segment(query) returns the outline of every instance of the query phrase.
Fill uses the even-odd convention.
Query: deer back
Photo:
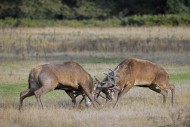
[[[62,85],[74,88],[75,89],[79,89],[79,84],[89,84],[91,85],[87,87],[93,87],[92,79],[89,73],[86,72],[78,63],[71,61],[60,64],[46,64],[38,66],[32,69],[29,75],[29,83],[34,85],[29,87],[41,87],[41,85],[46,85],[46,84],[48,81],[53,82],[56,82],[51,84],[51,85],[55,85],[55,86],[51,88],[58,87],[58,85]],[[34,82],[36,83],[33,83]]]
[[[159,65],[146,60],[131,58],[132,59],[127,59],[123,61],[118,65],[119,67],[119,69],[117,71],[116,78],[115,76],[116,83],[121,85],[128,84],[133,83],[131,84],[138,85],[149,85],[153,83],[156,83],[165,77],[165,80],[168,80],[168,75],[164,68]]]

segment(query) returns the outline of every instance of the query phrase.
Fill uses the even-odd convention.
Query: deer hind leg
[[[51,89],[44,86],[42,86],[42,87],[34,92],[38,105],[43,109],[43,105],[41,101],[41,98],[40,98],[42,94],[44,94],[50,91]]]
[[[172,107],[174,105],[174,101],[175,91],[175,87],[172,83],[171,85],[170,83],[169,88],[171,91],[171,95],[172,95],[171,99]]]
[[[127,93],[132,87],[134,85],[126,85],[123,90],[118,93],[117,100],[114,106],[114,109],[118,104],[119,101],[120,103],[122,96],[123,98],[123,95]]]
[[[168,91],[164,89],[162,90],[161,90],[160,94],[164,95],[163,96],[163,103],[165,107],[166,104],[166,100],[168,93]]]
[[[28,89],[20,93],[19,107],[19,110],[22,108],[23,100],[27,97],[33,96],[34,94],[34,90],[32,89]]]
[[[168,93],[166,89],[161,89],[160,86],[159,88],[157,84],[151,84],[149,87],[150,89],[154,91],[163,95],[163,104],[165,105],[166,104],[166,100]]]

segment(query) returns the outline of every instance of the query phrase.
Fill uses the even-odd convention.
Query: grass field
[[[64,34],[61,28],[46,28],[42,29],[34,28],[28,28],[12,29],[12,36],[10,33],[11,29],[1,29],[0,31],[5,35],[1,37],[0,45],[2,53],[0,55],[0,126],[5,127],[63,127],[103,127],[101,126],[110,127],[145,127],[189,127],[190,125],[190,53],[189,44],[190,42],[189,29],[186,28],[157,28],[105,28],[102,31],[98,32],[100,28],[89,28],[81,29],[67,28]],[[78,62],[93,76],[103,79],[104,75],[103,72],[108,72],[109,67],[112,69],[124,59],[130,57],[135,57],[147,59],[160,64],[169,72],[171,83],[175,84],[176,88],[175,104],[173,108],[171,105],[171,95],[169,91],[166,108],[162,106],[162,96],[148,89],[134,87],[126,94],[119,105],[116,109],[112,108],[115,101],[106,103],[104,100],[100,100],[102,104],[98,109],[90,108],[86,108],[84,104],[79,105],[77,108],[74,108],[70,98],[62,91],[53,91],[42,96],[42,100],[45,107],[44,111],[40,109],[35,105],[36,102],[35,97],[32,97],[25,99],[23,109],[20,113],[18,109],[19,93],[28,88],[27,80],[30,69],[40,64],[47,63],[60,63],[69,60],[73,60]],[[161,48],[154,52],[148,52],[145,50],[138,51],[138,48],[147,48],[145,47],[139,47],[132,51],[119,52],[120,47],[117,47],[114,52],[104,51],[70,51],[67,52],[55,51],[57,44],[65,39],[68,40],[68,44],[73,42],[69,40],[74,40],[75,44],[77,39],[86,40],[95,36],[94,40],[98,42],[107,38],[117,38],[115,41],[118,42],[118,37],[127,40],[127,35],[131,35],[131,40],[146,40],[150,36],[156,47],[159,43],[156,38],[165,38],[171,40],[170,36],[175,35],[175,40],[180,40],[180,42],[174,41],[171,42],[173,46],[169,51],[165,51]],[[36,47],[45,43],[44,40],[55,35],[58,43],[54,42],[47,45],[42,45],[54,49],[50,52],[44,53],[44,49],[37,57],[36,54],[37,50],[32,54],[33,49],[27,53],[27,46],[24,37],[28,38],[31,34],[31,42],[33,45],[36,38]],[[176,45],[181,46],[179,51],[175,48],[175,44],[180,43],[182,39],[187,41],[184,45]],[[18,55],[15,51],[21,43],[24,48]],[[12,42],[18,42],[15,47],[11,47]],[[156,34],[154,31],[158,30],[160,29],[160,34]],[[43,35],[45,39],[38,43]],[[136,32],[140,36],[134,36]],[[131,29],[130,33],[125,31]],[[131,41],[132,45],[136,41]],[[68,48],[64,44],[63,48]],[[76,99],[80,102],[80,97]],[[24,56],[21,55],[23,50]],[[24,30],[26,33],[22,35]],[[52,43],[52,47],[48,45]],[[165,31],[167,35],[162,32]]]
[[[190,107],[190,92],[189,94],[190,87],[189,85],[190,81],[190,77],[189,68],[185,67],[184,68],[178,67],[167,67],[167,70],[169,70],[171,78],[171,82],[176,85],[176,93],[175,104],[172,108],[170,103],[171,95],[170,93],[169,95],[166,108],[163,107],[162,102],[162,96],[145,88],[132,88],[125,96],[117,109],[112,108],[114,102],[105,103],[102,99],[103,106],[97,109],[91,108],[87,109],[83,104],[77,108],[73,108],[73,105],[70,98],[62,91],[53,91],[44,95],[42,98],[42,100],[45,106],[45,110],[41,110],[35,105],[36,101],[34,97],[28,98],[24,101],[24,105],[23,110],[19,113],[18,107],[19,93],[27,88],[27,83],[23,83],[3,84],[0,85],[0,120],[2,126],[20,126],[43,127],[57,126],[55,127],[64,126],[79,126],[83,127],[92,126],[90,127],[97,126],[149,126],[154,127],[160,126],[164,126],[173,127],[174,125],[178,127],[185,126],[189,126],[190,120],[190,113],[189,115]],[[105,72],[107,71],[106,67],[109,66],[111,67],[115,65],[112,64],[82,64],[89,72],[93,72],[92,75],[95,75],[102,79],[104,75],[100,71]],[[78,97],[78,102],[80,99]]]

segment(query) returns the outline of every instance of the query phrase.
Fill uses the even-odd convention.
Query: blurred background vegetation
[[[169,25],[173,26],[184,25],[190,25],[190,0],[126,0],[65,0],[32,0],[28,1],[24,0],[1,0],[0,5],[0,26],[15,26],[13,27],[22,26],[58,26],[62,25],[67,26],[113,26],[140,25]],[[80,22],[76,25],[74,21]],[[87,19],[89,22],[85,22]]]

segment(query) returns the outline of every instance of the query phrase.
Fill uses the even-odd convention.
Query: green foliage
[[[144,0],[108,0],[13,0],[15,1],[9,0],[2,0],[0,4],[0,18],[3,19],[8,17],[15,18],[20,18],[43,19],[75,19],[79,20],[90,19],[103,19],[103,20],[114,17],[118,17],[122,18],[128,16],[134,15],[157,14],[175,14],[187,12],[190,12],[190,0],[148,0],[150,1]]]
[[[19,17],[20,10],[19,9],[19,0],[1,0],[0,5],[0,18],[12,17],[15,18]]]
[[[103,0],[13,0],[3,0],[0,4],[0,19],[5,19],[0,21],[0,26],[37,26],[57,26],[61,25],[76,26],[110,26],[111,23],[114,26],[119,26],[120,23],[122,26],[129,25],[139,25],[137,26],[146,25],[169,25],[173,26],[189,24],[190,2],[190,0],[137,0]],[[38,20],[32,20],[36,18]],[[121,21],[117,20],[121,18]]]
[[[127,26],[151,26],[155,25],[158,26],[162,25],[169,26],[175,26],[190,25],[190,14],[186,13],[178,15],[173,14],[167,15],[146,15],[140,16],[136,15],[124,18],[123,18],[120,20],[116,18],[104,20],[89,19],[87,20],[55,20],[41,19],[35,20],[27,18],[23,19],[17,19],[9,18],[3,19],[5,20],[0,19],[0,27],[19,27],[17,26],[26,27],[37,27],[56,26],[60,26],[79,27],[100,27]]]
[[[135,15],[153,14],[163,14],[165,13],[166,1],[167,0],[119,0],[117,6],[118,6],[117,9],[122,15],[122,16]]]
[[[92,20],[94,19],[86,20],[80,20],[82,21],[74,20],[55,20],[41,19],[35,20],[27,18],[23,19],[19,19],[7,18],[3,20],[1,18],[0,21],[0,27],[19,27],[17,26],[26,27],[38,27],[55,26],[60,26],[77,27],[95,27],[93,26],[103,27],[120,26],[120,20],[118,19],[110,19],[102,21],[100,20]]]
[[[61,5],[61,0],[29,0],[31,1],[22,0],[20,4],[20,9],[22,13],[21,13],[20,17],[23,18],[28,18],[39,19],[43,19],[54,18],[61,13],[61,9],[62,3]]]
[[[80,17],[82,19],[91,18],[95,18],[101,15],[102,11],[101,13],[102,10],[98,8],[97,9],[95,3],[91,2],[84,2],[86,3],[82,3],[81,6],[80,5],[76,12],[80,20]]]
[[[64,4],[61,8],[61,17],[64,19],[74,19],[75,18],[75,14],[72,8],[71,8],[67,5]]]
[[[154,25],[160,25],[173,26],[186,25],[190,25],[190,14],[186,13],[178,15],[152,15],[136,16],[138,15],[127,17],[122,19],[121,25],[125,26],[128,25],[134,25],[138,26],[147,25],[149,26]]]
[[[167,0],[167,13],[173,13],[174,14],[178,13],[189,12],[190,11],[190,7],[189,4],[190,6],[190,1],[188,0]]]

